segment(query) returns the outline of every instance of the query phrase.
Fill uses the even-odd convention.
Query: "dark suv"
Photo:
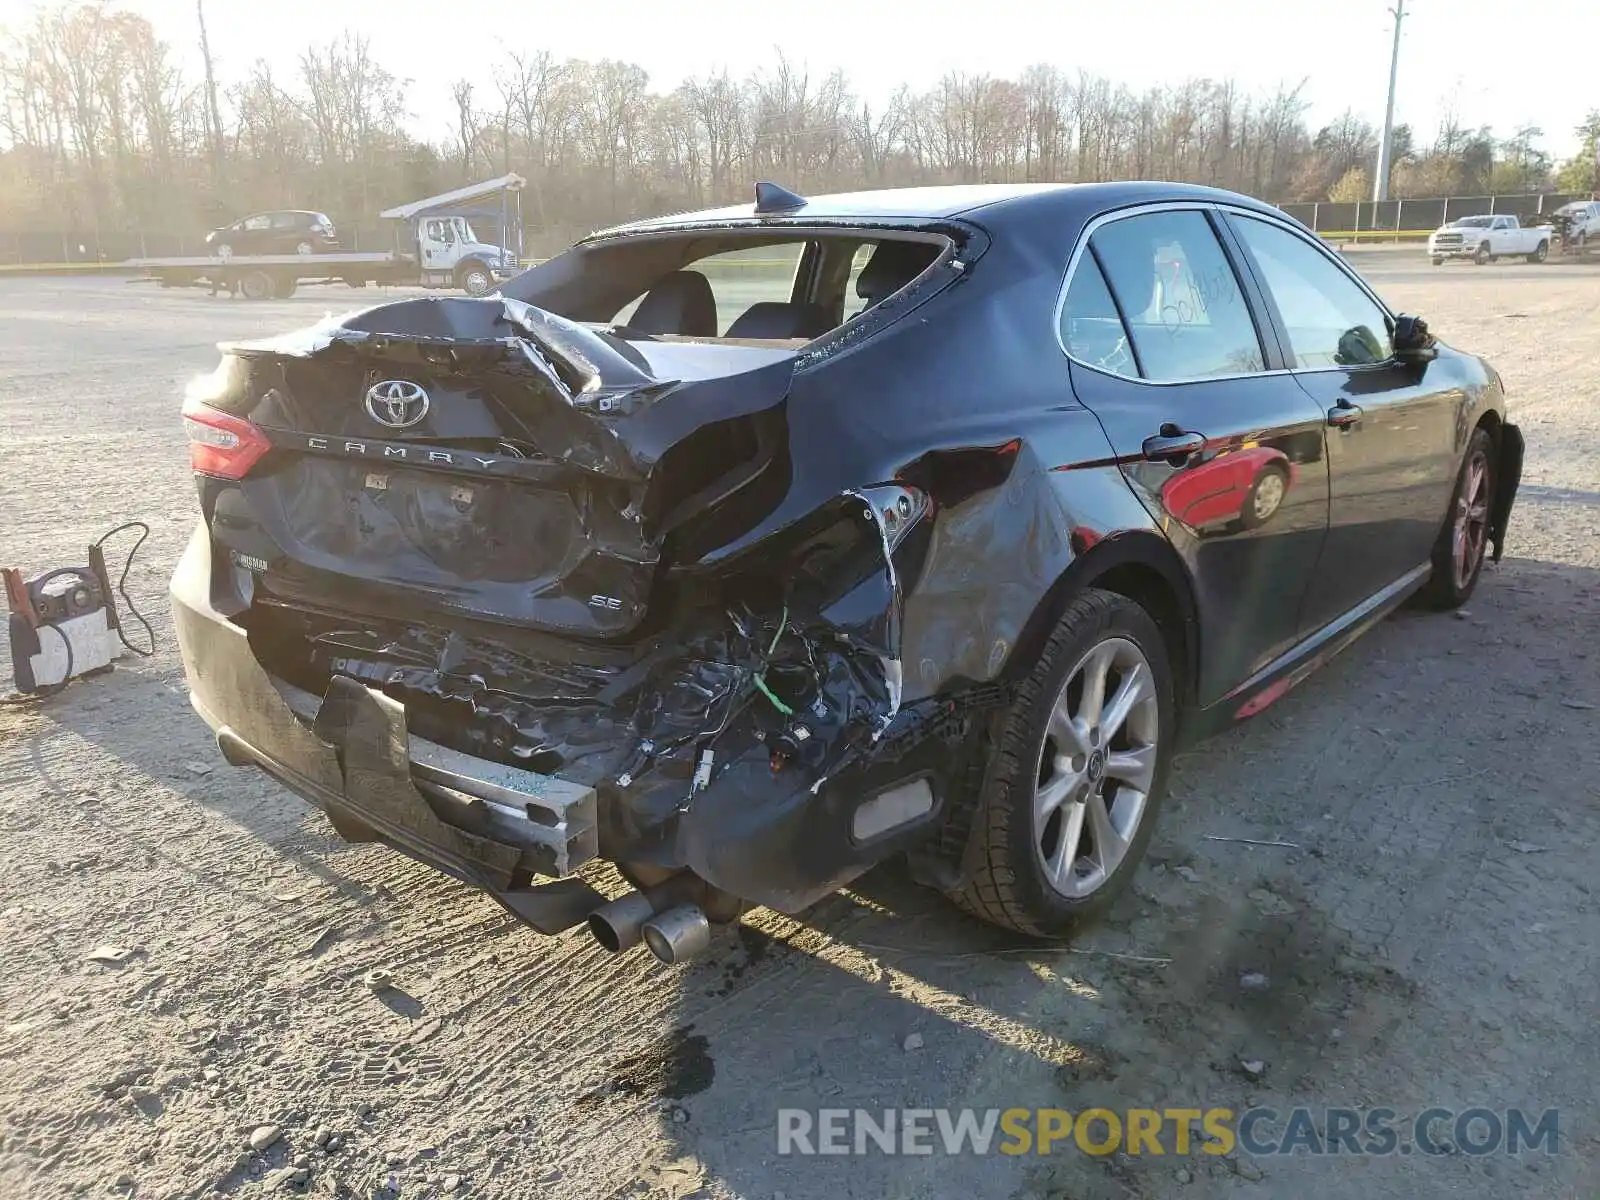
[[[292,254],[309,255],[337,250],[339,246],[334,225],[325,214],[311,211],[285,210],[252,215],[209,233],[205,239],[210,253],[223,258],[239,255]]]

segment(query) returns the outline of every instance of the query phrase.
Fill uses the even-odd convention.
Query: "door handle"
[[[1161,434],[1144,439],[1142,446],[1143,455],[1147,460],[1159,462],[1185,458],[1204,449],[1207,440],[1201,433],[1178,431],[1175,426],[1163,426]]]
[[[1328,410],[1327,417],[1327,423],[1331,426],[1342,429],[1355,425],[1363,415],[1361,407],[1342,401],[1334,407]]]

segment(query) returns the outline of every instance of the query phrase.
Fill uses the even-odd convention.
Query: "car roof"
[[[849,222],[922,222],[975,217],[986,226],[1004,225],[1009,219],[1036,216],[1047,211],[1067,219],[1134,204],[1172,200],[1221,201],[1269,212],[1279,211],[1247,196],[1225,190],[1186,184],[1155,181],[1122,181],[1101,183],[1028,183],[926,186],[843,193],[806,197],[803,205],[774,214],[758,214],[754,203],[669,215],[614,226],[591,235],[596,238],[688,227],[754,223],[765,225]]]

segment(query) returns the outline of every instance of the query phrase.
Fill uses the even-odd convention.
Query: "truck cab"
[[[521,270],[516,255],[503,247],[481,241],[465,216],[423,216],[415,219],[415,236],[423,286],[436,287],[458,286],[470,295],[479,296],[493,290],[497,283]]]

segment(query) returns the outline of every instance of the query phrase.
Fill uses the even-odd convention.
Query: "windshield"
[[[1450,223],[1453,227],[1462,228],[1485,228],[1491,225],[1493,218],[1489,216],[1462,217]]]

